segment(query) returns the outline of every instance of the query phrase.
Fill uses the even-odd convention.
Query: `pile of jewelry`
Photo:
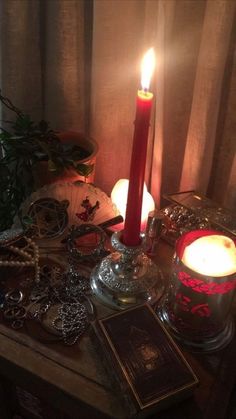
[[[105,246],[106,238],[105,228],[122,221],[122,217],[118,216],[102,223],[98,226],[86,223],[79,226],[71,226],[66,237],[61,241],[61,245],[56,247],[56,252],[67,253],[68,267],[66,272],[56,264],[39,266],[39,249],[33,240],[26,235],[25,231],[19,228],[8,230],[0,234],[0,267],[15,267],[18,271],[22,268],[33,267],[35,272],[34,281],[25,269],[23,278],[21,278],[20,287],[8,289],[0,292],[0,307],[2,311],[4,321],[8,323],[13,329],[20,329],[24,326],[33,333],[35,338],[39,338],[36,331],[42,330],[40,336],[53,336],[47,342],[63,341],[66,345],[74,345],[86,330],[94,316],[94,307],[88,296],[91,292],[89,279],[90,271],[85,274],[81,273],[109,253]],[[52,200],[48,198],[45,200],[38,200],[35,205],[30,207],[32,211],[28,215],[33,216],[33,224],[26,232],[37,239],[45,238],[54,238],[62,233],[69,218],[65,216],[66,206]],[[54,217],[55,210],[59,210],[58,214],[62,216],[62,225],[57,223]],[[53,248],[50,244],[46,246],[48,255],[52,253]],[[40,254],[42,258],[44,246],[40,246]],[[4,288],[8,286],[10,281],[5,281]],[[77,268],[83,264],[82,272]],[[38,322],[36,328],[34,322]]]
[[[5,321],[9,323],[12,328],[19,329],[29,320],[35,320],[37,324],[55,337],[52,341],[62,341],[67,345],[71,345],[75,344],[89,326],[90,321],[94,315],[93,305],[86,293],[90,290],[88,279],[73,269],[63,273],[62,269],[55,265],[43,265],[40,270],[40,281],[37,283],[29,281],[30,289],[23,291],[19,289],[14,289],[5,293],[4,300],[2,304],[3,317]],[[50,311],[54,313],[53,317],[49,316],[50,320],[50,324],[48,323],[47,316]]]
[[[162,237],[166,239],[172,244],[174,244],[175,240],[182,234],[188,231],[198,229],[204,229],[209,227],[209,222],[207,218],[202,216],[196,215],[192,210],[179,205],[171,205],[161,210],[161,211],[165,218],[163,224]]]

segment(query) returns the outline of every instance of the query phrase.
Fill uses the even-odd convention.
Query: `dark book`
[[[137,416],[144,417],[158,410],[168,407],[173,403],[189,396],[199,381],[187,361],[150,306],[144,303],[144,305],[111,315],[96,322],[93,326],[93,336],[95,340],[97,350],[110,377],[119,389],[128,408],[127,416]]]

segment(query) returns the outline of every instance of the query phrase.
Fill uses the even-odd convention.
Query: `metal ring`
[[[22,319],[26,317],[26,311],[24,307],[14,306],[5,310],[4,310],[3,314],[5,319],[8,320],[18,319]]]
[[[3,315],[6,320],[13,320],[15,317],[15,310],[14,310],[15,308],[13,307],[11,308],[7,308],[9,309],[4,310]],[[18,307],[17,308],[18,310]]]
[[[22,292],[18,289],[15,289],[10,291],[5,294],[5,299],[8,304],[13,305],[19,304],[23,299],[24,296]]]
[[[11,326],[12,328],[17,330],[23,327],[24,323],[25,322],[21,319],[18,319],[14,320],[11,324]]]
[[[69,235],[66,242],[67,249],[70,254],[73,258],[79,258],[88,259],[92,257],[98,257],[102,255],[105,251],[104,245],[106,239],[106,235],[102,228],[96,225],[90,224],[83,224],[79,226],[73,226],[70,230]],[[90,233],[94,233],[98,235],[99,241],[96,247],[89,253],[84,253],[80,250],[77,249],[75,240]]]

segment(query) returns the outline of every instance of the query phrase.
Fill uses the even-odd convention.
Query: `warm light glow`
[[[141,86],[144,91],[149,89],[149,87],[152,75],[154,70],[155,64],[155,56],[154,49],[152,48],[150,48],[146,53],[143,58],[141,66]]]
[[[183,254],[182,261],[186,266],[198,273],[209,276],[220,277],[230,275],[236,272],[236,249],[233,240],[225,236],[219,235],[212,235],[210,236],[205,236],[197,239],[192,243],[186,247]]]
[[[128,179],[120,179],[115,185],[111,193],[111,197],[112,201],[116,206],[125,221],[127,199],[129,182]],[[142,232],[145,230],[149,212],[155,210],[155,204],[153,199],[151,195],[147,190],[146,184],[144,182],[143,197],[142,205],[141,228]]]

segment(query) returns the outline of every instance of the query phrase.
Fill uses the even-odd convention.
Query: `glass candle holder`
[[[195,351],[208,351],[219,350],[228,344],[232,339],[234,332],[234,323],[230,313],[230,309],[236,285],[235,252],[235,243],[221,233],[209,230],[198,230],[189,232],[180,237],[176,243],[176,251],[174,256],[170,284],[159,308],[159,315],[168,328],[172,335],[190,348]],[[231,252],[232,260],[232,267],[224,272],[224,268],[219,269],[219,276],[217,272],[213,275],[199,272],[183,263],[185,249],[191,244],[200,238],[208,236],[213,237],[213,242],[217,243],[217,237],[222,237],[218,241],[225,243],[226,258],[228,258],[227,252]],[[204,246],[199,248],[202,253],[198,256],[207,264],[212,256],[215,265],[213,269],[217,270],[217,261],[214,257],[213,249],[208,259]]]

